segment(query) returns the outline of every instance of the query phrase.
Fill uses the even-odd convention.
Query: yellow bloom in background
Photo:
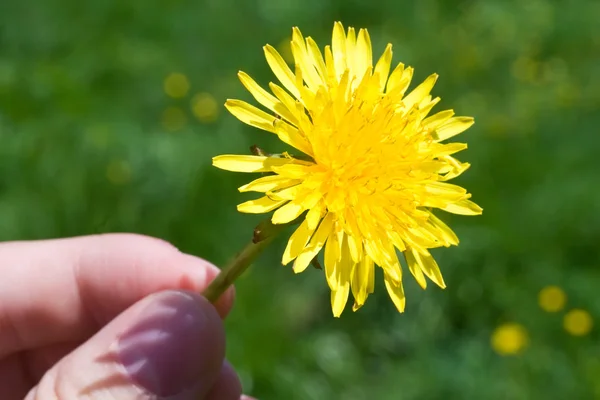
[[[491,345],[495,352],[501,355],[514,355],[519,353],[524,349],[528,342],[528,336],[525,328],[519,324],[513,323],[506,323],[496,328],[491,337]]]
[[[563,325],[566,331],[570,334],[574,336],[584,336],[588,334],[592,329],[593,325],[593,321],[591,315],[587,311],[580,309],[573,309],[568,312],[564,317],[563,321]]]
[[[458,161],[453,155],[467,147],[465,143],[443,143],[473,125],[471,117],[455,117],[451,109],[427,116],[441,98],[429,95],[438,76],[434,73],[406,95],[414,70],[399,63],[391,73],[392,46],[388,45],[379,60],[373,65],[371,43],[367,31],[350,28],[345,32],[341,23],[335,23],[331,46],[325,46],[323,54],[312,38],[303,38],[299,29],[294,28],[291,44],[295,64],[294,73],[274,48],[268,45],[264,47],[266,60],[281,84],[269,83],[270,94],[245,73],[239,72],[240,80],[258,102],[273,114],[267,113],[241,100],[227,100],[226,108],[242,122],[274,134],[303,155],[222,155],[212,159],[215,166],[229,171],[263,173],[261,177],[238,189],[243,192],[261,192],[266,196],[238,205],[238,211],[246,213],[267,213],[273,211],[273,224],[286,224],[302,216],[301,224],[292,235],[283,254],[283,265],[292,262],[295,273],[303,272],[323,248],[326,279],[330,287],[333,315],[340,316],[351,291],[354,298],[354,310],[360,308],[374,288],[375,264],[382,268],[387,291],[400,313],[405,307],[402,271],[396,250],[402,252],[410,271],[420,285],[425,289],[427,277],[444,289],[445,284],[437,264],[428,249],[458,244],[458,239],[452,230],[433,213],[435,208],[456,214],[476,215],[482,212],[464,188],[446,182],[468,169],[469,164]]]
[[[547,286],[540,291],[538,301],[540,306],[544,311],[549,312],[557,312],[563,309],[565,305],[566,301],[566,295],[564,291],[559,287],[555,286]]]
[[[210,93],[202,92],[195,95],[191,102],[192,111],[196,117],[200,122],[207,123],[213,122],[217,119],[219,111],[219,106],[217,102],[214,98]]]
[[[190,84],[188,78],[184,74],[180,73],[171,73],[166,77],[163,85],[165,93],[169,96],[173,98],[182,98],[186,96],[190,88]]]

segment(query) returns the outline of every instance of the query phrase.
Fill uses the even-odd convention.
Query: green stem
[[[254,232],[254,239],[224,268],[220,272],[217,276],[203,292],[202,295],[214,304],[220,297],[234,282],[252,263],[273,240],[282,229],[284,225],[273,225],[269,220],[261,222]]]

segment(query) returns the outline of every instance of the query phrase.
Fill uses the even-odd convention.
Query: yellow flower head
[[[326,279],[330,287],[333,315],[340,316],[352,291],[355,311],[360,308],[374,288],[374,265],[382,267],[387,291],[400,313],[405,306],[401,266],[396,250],[403,253],[410,271],[420,285],[426,287],[425,275],[442,288],[445,284],[437,264],[429,252],[430,248],[458,245],[458,239],[452,230],[432,213],[434,208],[457,214],[478,215],[483,210],[469,199],[470,195],[464,188],[445,182],[465,171],[470,164],[460,162],[452,155],[468,146],[463,143],[441,143],[473,125],[471,117],[454,117],[451,109],[426,117],[440,98],[432,98],[430,92],[437,78],[435,73],[406,95],[414,70],[401,63],[389,74],[393,48],[390,44],[373,67],[371,43],[367,30],[362,29],[356,34],[352,27],[345,32],[341,23],[335,23],[331,45],[324,48],[324,56],[314,40],[294,28],[291,44],[295,65],[294,73],[274,48],[268,45],[264,47],[266,60],[281,84],[269,83],[272,94],[262,88],[244,72],[239,73],[240,80],[257,101],[273,114],[267,113],[241,100],[227,100],[226,108],[242,122],[274,134],[303,155],[224,155],[213,158],[213,163],[217,168],[240,172],[261,172],[267,174],[239,188],[241,192],[251,191],[265,193],[265,197],[239,204],[238,211],[248,213],[265,213],[273,211],[273,224],[284,224],[295,220],[304,214],[302,222],[289,239],[282,261],[284,265],[294,261],[293,268],[296,273],[303,272],[323,248]]]

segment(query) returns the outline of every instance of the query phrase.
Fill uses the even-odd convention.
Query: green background
[[[407,279],[407,309],[399,315],[381,285],[357,314],[348,308],[339,320],[332,318],[327,285],[321,272],[312,268],[299,276],[278,263],[284,242],[277,242],[237,284],[238,302],[228,320],[228,356],[238,369],[247,392],[262,399],[600,399],[600,349],[596,329],[581,337],[571,336],[562,326],[566,311],[579,307],[598,317],[600,210],[600,2],[593,0],[383,1],[315,0],[130,0],[2,0],[0,6],[0,240],[37,239],[120,231],[138,232],[169,240],[181,249],[223,265],[247,240],[259,217],[238,214],[235,205],[252,197],[235,190],[250,177],[211,168],[212,155],[245,152],[252,143],[278,150],[267,133],[242,125],[221,107],[226,98],[250,99],[235,75],[240,68],[264,84],[274,79],[264,60],[260,46],[286,41],[295,25],[323,46],[329,42],[334,20],[370,30],[377,58],[389,41],[394,44],[394,59],[415,67],[416,82],[435,72],[441,75],[433,94],[443,97],[437,109],[454,108],[459,115],[474,115],[477,124],[459,138],[470,146],[459,158],[473,165],[458,181],[484,209],[483,217],[443,216],[461,237],[460,247],[435,251],[449,288],[443,291],[431,285],[423,292],[412,279]],[[526,330],[529,344],[516,355],[504,356],[493,351],[489,337],[503,323],[518,323]],[[547,285],[558,285],[568,294],[566,308],[558,313],[545,313],[538,304],[538,292]],[[189,104],[198,92],[209,92],[219,104],[215,121],[196,119]],[[177,100],[164,94],[164,79],[174,71],[188,76],[190,92]]]

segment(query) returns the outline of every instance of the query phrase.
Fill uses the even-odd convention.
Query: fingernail
[[[172,396],[202,384],[199,380],[213,369],[215,362],[221,364],[224,350],[221,338],[223,329],[216,311],[200,296],[196,296],[180,291],[167,291],[154,296],[150,303],[141,312],[136,323],[120,336],[118,343],[118,356],[130,377],[137,385],[158,396]],[[212,381],[205,384],[210,387]]]

